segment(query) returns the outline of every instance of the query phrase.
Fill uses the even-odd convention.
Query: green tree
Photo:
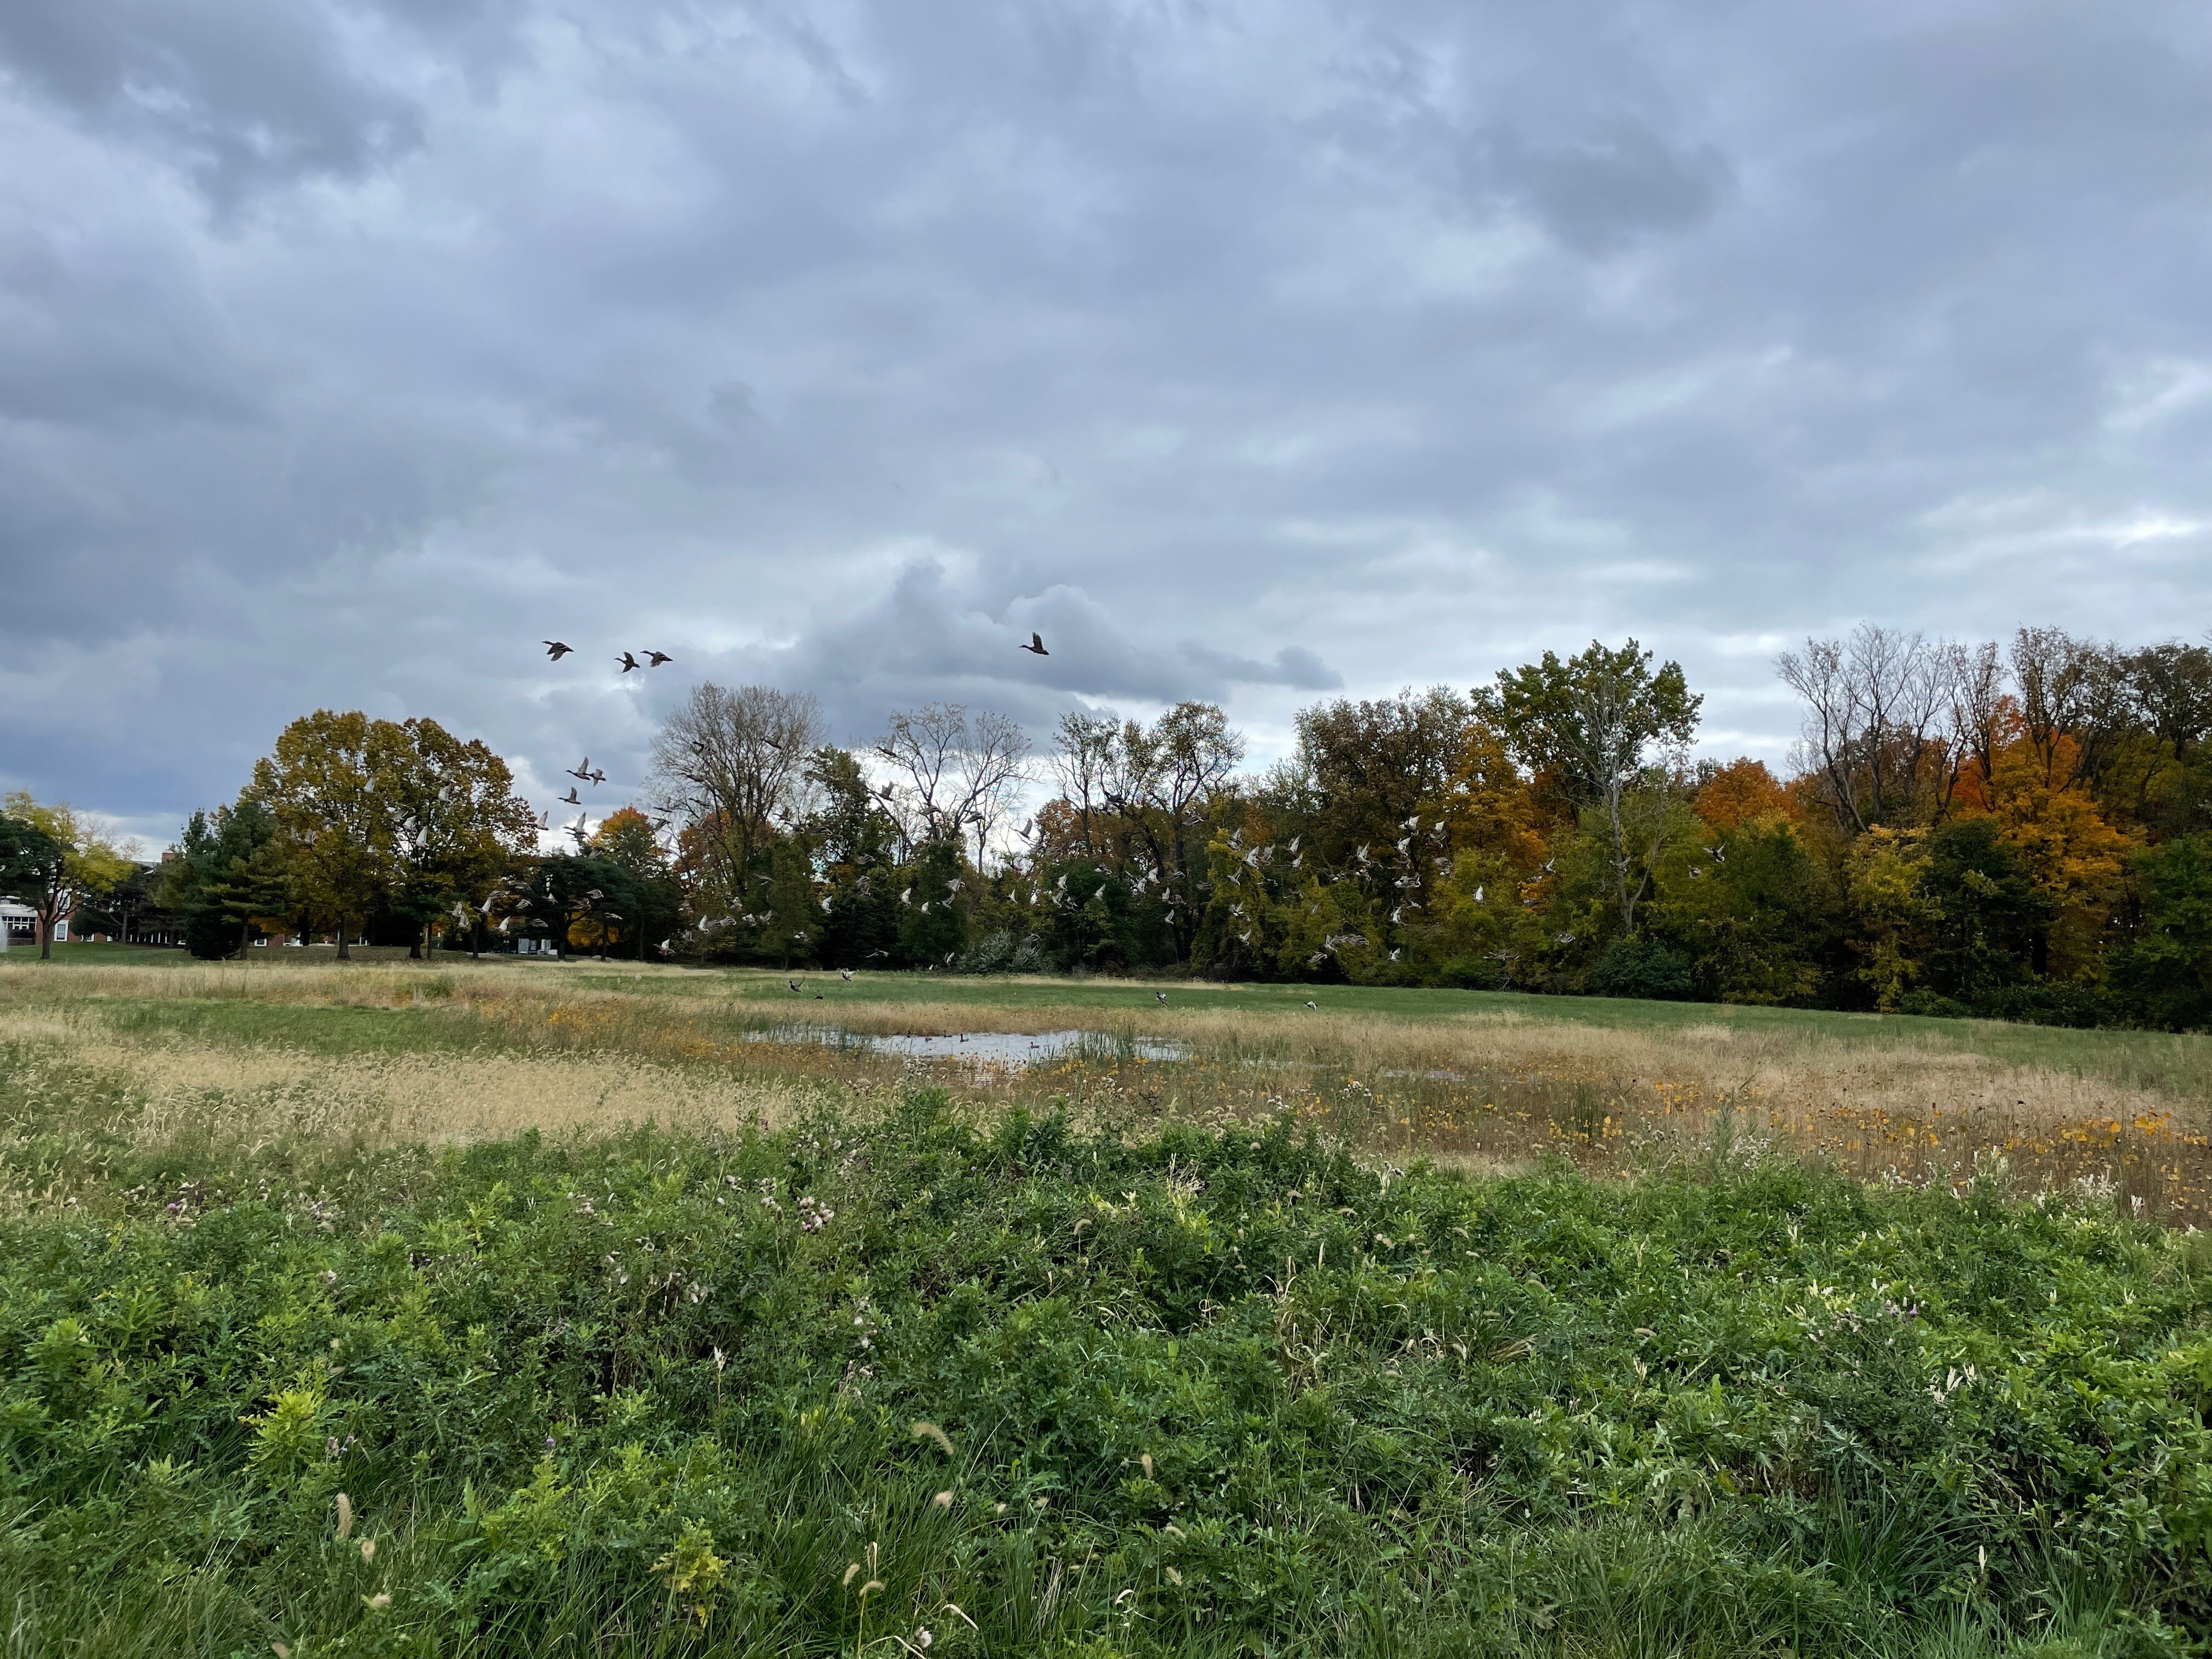
[[[2201,1029],[2212,1025],[2212,834],[2180,838],[2136,854],[2131,863],[2141,896],[2142,916],[2132,939],[2112,954],[2107,976],[2120,1006],[2130,1017],[2165,1029]]]
[[[1666,791],[1666,772],[1655,759],[1681,755],[1695,733],[1701,698],[1690,693],[1680,664],[1668,660],[1654,672],[1651,654],[1632,639],[1614,651],[1595,641],[1583,653],[1564,661],[1547,651],[1540,663],[1499,672],[1492,687],[1477,689],[1473,700],[1475,711],[1502,734],[1516,762],[1528,769],[1539,789],[1554,789],[1577,807],[1595,806],[1604,817],[1613,896],[1623,933],[1636,934],[1638,907],[1650,888],[1657,847],[1649,833],[1665,829],[1665,813],[1638,811],[1635,797]]]
[[[33,899],[63,878],[66,852],[62,843],[29,821],[9,815],[0,815],[0,896]],[[50,950],[42,951],[42,957],[50,956]]]
[[[1681,950],[1693,963],[1694,977],[1701,992],[1725,1002],[1804,1006],[1814,1000],[1823,982],[1823,958],[1836,934],[1835,907],[1827,879],[1791,823],[1775,813],[1702,835],[1680,859],[1670,861],[1652,911],[1652,931]]]
[[[275,817],[269,807],[249,791],[230,805],[210,813],[197,811],[184,828],[176,857],[164,866],[161,901],[180,916],[186,946],[195,957],[212,960],[231,953],[236,932],[250,917],[237,909],[247,898],[243,890],[229,890],[242,872],[252,872],[256,902],[268,901],[252,914],[270,918],[283,914],[293,901],[285,850],[277,844]],[[268,883],[282,881],[281,896]]]

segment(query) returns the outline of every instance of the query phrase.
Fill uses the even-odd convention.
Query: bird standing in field
[[[557,661],[565,655],[572,653],[574,648],[564,642],[552,640],[549,640],[543,642],[546,646],[549,660]]]
[[[615,659],[622,665],[622,671],[624,674],[642,665],[631,653],[627,650]]]
[[[1018,647],[1041,657],[1050,654],[1043,644],[1040,635],[1033,632],[1030,642]]]

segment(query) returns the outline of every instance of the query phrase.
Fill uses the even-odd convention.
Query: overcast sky
[[[629,798],[657,714],[699,677],[814,691],[843,739],[873,737],[890,708],[942,697],[1014,713],[1039,734],[1077,701],[1140,714],[1185,696],[1224,701],[1265,761],[1316,696],[1475,682],[1536,652],[1632,635],[1684,664],[1705,697],[1706,748],[1782,757],[1796,718],[1770,665],[1778,647],[1865,619],[1977,637],[2041,620],[2129,641],[2205,635],[2212,607],[2212,9],[2198,0],[1656,3],[1283,0],[9,0],[0,6],[0,783],[108,813],[157,842],[193,806],[228,799],[288,719],[318,706],[431,716],[506,753],[539,804],[584,751],[611,774],[597,811]],[[611,657],[652,647],[676,662],[624,678]]]

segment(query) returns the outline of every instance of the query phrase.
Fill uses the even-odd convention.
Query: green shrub
[[[1781,1653],[2180,1651],[2212,1609],[2212,1284],[2192,1243],[2071,1202],[1861,1188],[1793,1164],[1598,1186],[1560,1173],[1486,1182],[1364,1165],[1284,1121],[1127,1140],[1018,1112],[985,1131],[921,1091],[880,1123],[824,1117],[788,1134],[628,1135],[377,1154],[312,1178],[265,1146],[190,1169],[122,1168],[106,1201],[0,1224],[0,1565],[15,1652],[517,1653]]]

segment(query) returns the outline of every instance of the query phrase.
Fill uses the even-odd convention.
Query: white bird
[[[1304,1001],[1304,1006],[1309,1009],[1316,1009],[1317,1006],[1316,1002],[1311,1000],[1308,1000]]]
[[[1474,894],[1474,902],[1479,904],[1482,902],[1484,899],[1485,887],[1479,884]]]
[[[1164,1006],[1168,1001],[1168,994],[1162,990],[1155,993],[1157,1001]]]
[[[851,982],[854,977],[854,970],[848,968],[840,970],[842,979],[847,982]]]
[[[1388,953],[1389,960],[1395,962],[1400,958],[1400,949],[1393,948]]]
[[[1419,822],[1419,814],[1414,814],[1403,822],[1402,827],[1409,831],[1418,830]]]
[[[911,905],[911,896],[913,889],[909,886],[902,891],[900,896],[900,902],[903,905]]]

